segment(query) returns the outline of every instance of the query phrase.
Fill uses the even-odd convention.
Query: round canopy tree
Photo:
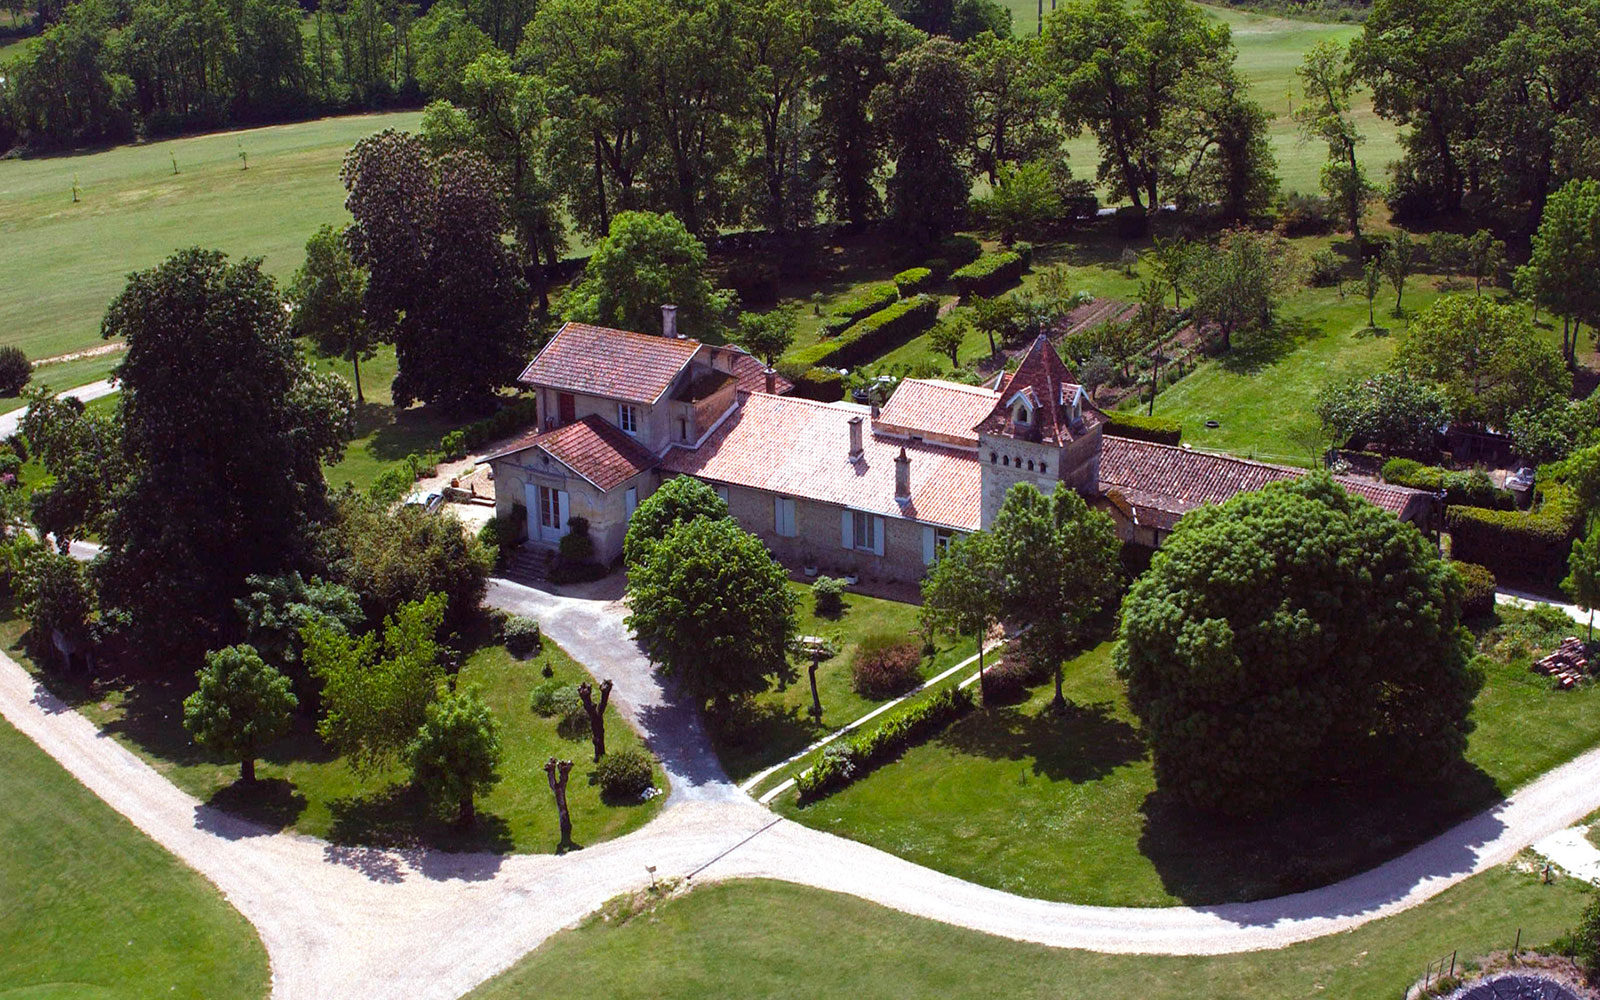
[[[728,505],[710,486],[690,476],[679,476],[669,480],[642,502],[629,520],[624,542],[624,562],[630,570],[646,562],[655,544],[662,539],[677,525],[698,518],[721,519],[729,517]]]
[[[1277,484],[1186,515],[1124,601],[1115,662],[1152,748],[1158,786],[1194,806],[1237,814],[1262,810],[1311,783],[1357,774],[1398,773],[1420,778],[1439,774],[1460,758],[1471,726],[1467,716],[1482,679],[1469,665],[1470,642],[1459,623],[1459,582],[1421,534],[1365,500],[1349,495],[1323,473]]]

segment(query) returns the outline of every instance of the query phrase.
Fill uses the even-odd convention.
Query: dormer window
[[[1031,413],[1026,401],[1019,400],[1013,408],[1013,422],[1019,426],[1025,426],[1029,424],[1031,419]]]

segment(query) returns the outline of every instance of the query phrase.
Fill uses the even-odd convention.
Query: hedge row
[[[1453,560],[1451,564],[1463,586],[1461,608],[1463,620],[1472,620],[1487,617],[1494,609],[1497,582],[1494,573],[1486,567],[1478,564]]]
[[[965,235],[954,235],[942,239],[937,246],[937,256],[946,262],[952,268],[959,268],[976,260],[982,255],[982,245],[976,238]]]
[[[1426,466],[1412,459],[1397,458],[1387,461],[1380,472],[1385,481],[1395,485],[1434,492],[1444,491],[1446,505],[1480,507],[1494,510],[1509,511],[1515,508],[1514,498],[1509,491],[1495,487],[1489,476],[1481,470],[1453,471],[1434,466]]]
[[[796,368],[784,368],[784,374],[794,386],[794,394],[799,397],[824,402],[838,402],[843,396],[843,376],[838,370],[824,367]]]
[[[785,375],[794,381],[796,374],[805,379],[812,369],[819,367],[846,368],[875,358],[927,330],[937,320],[938,302],[936,298],[925,294],[898,301],[858,321],[836,337],[823,340],[791,353],[785,360]]]
[[[1027,265],[1022,255],[1008,251],[984,255],[955,271],[951,276],[957,291],[964,297],[992,295],[1019,281]]]
[[[897,300],[901,294],[894,283],[879,283],[862,288],[849,298],[837,304],[822,324],[823,336],[837,335],[861,318],[881,310]]]
[[[1550,587],[1566,576],[1568,556],[1580,522],[1578,503],[1572,491],[1562,483],[1552,482],[1539,486],[1540,502],[1532,512],[1492,510],[1469,506],[1451,506],[1446,513],[1446,527],[1452,538],[1451,552],[1454,559],[1487,567],[1499,581]]]
[[[897,273],[893,279],[895,285],[902,297],[909,297],[930,287],[935,281],[932,269],[926,266],[911,268]]]
[[[801,802],[812,801],[843,787],[909,748],[934,736],[973,708],[973,697],[964,689],[951,685],[931,697],[892,714],[876,729],[850,739],[840,740],[826,749],[817,763],[796,777],[796,785]]]
[[[1169,418],[1148,416],[1130,412],[1113,411],[1107,412],[1103,432],[1114,436],[1168,445],[1179,445],[1181,438],[1181,422]]]

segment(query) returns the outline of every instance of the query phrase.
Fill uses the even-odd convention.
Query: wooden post
[[[1513,958],[1514,960],[1518,958],[1520,954],[1520,936],[1521,928],[1517,928],[1515,941],[1513,949]]]

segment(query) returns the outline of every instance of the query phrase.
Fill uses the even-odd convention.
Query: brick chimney
[[[895,500],[906,503],[911,497],[910,474],[910,460],[903,445],[898,455],[895,459]]]
[[[776,395],[776,370],[770,366],[764,369],[765,389],[765,393]]]
[[[858,415],[849,418],[850,447],[849,460],[853,462],[861,459],[864,453],[863,436],[863,418]]]
[[[665,338],[676,338],[680,336],[677,329],[676,313],[678,306],[671,304],[663,304],[661,308],[662,316],[662,333]]]

